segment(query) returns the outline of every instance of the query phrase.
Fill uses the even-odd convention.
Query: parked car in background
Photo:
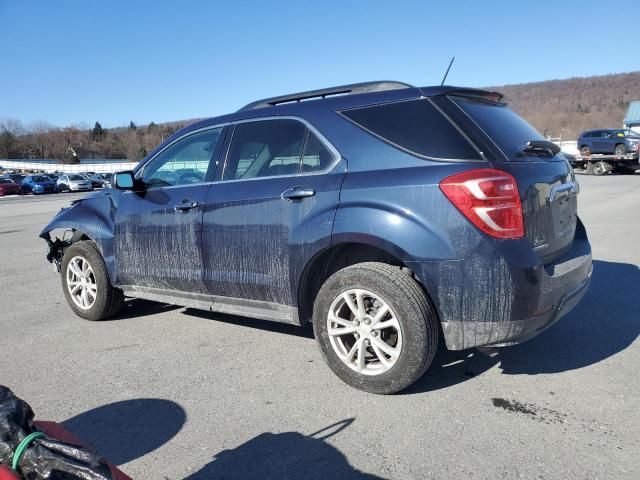
[[[601,130],[592,130],[583,132],[577,140],[580,153],[582,157],[587,157],[593,154],[607,154],[621,156],[639,152],[640,140],[640,134],[632,130],[624,129],[605,129]]]
[[[23,174],[12,173],[10,174],[6,174],[5,177],[9,178],[19,185],[21,185],[22,181],[27,176]]]
[[[93,189],[92,182],[81,175],[77,174],[63,174],[58,178],[57,183],[58,189],[61,191],[89,191]]]
[[[21,184],[22,188],[25,193],[41,194],[44,193],[57,193],[58,190],[55,183],[47,176],[43,174],[35,174],[33,175],[28,175],[23,179]]]
[[[60,270],[63,294],[74,313],[88,320],[101,320],[117,314],[127,296],[299,325],[312,323],[321,354],[334,373],[351,386],[375,393],[392,393],[411,385],[429,368],[442,337],[449,349],[458,350],[487,345],[504,346],[529,340],[572,310],[587,290],[592,272],[591,248],[577,210],[578,186],[573,172],[560,150],[503,103],[501,93],[452,86],[416,87],[398,82],[370,82],[270,98],[251,103],[235,113],[194,123],[163,142],[132,171],[116,173],[113,190],[91,193],[60,212],[40,233],[49,245],[48,257]],[[67,241],[53,241],[51,231],[72,229]]]
[[[95,173],[88,178],[92,181],[94,188],[109,188],[111,184],[110,185],[111,175],[113,174],[103,173]]]
[[[0,180],[0,196],[11,195],[18,195],[23,193],[22,187],[9,178],[3,177]]]

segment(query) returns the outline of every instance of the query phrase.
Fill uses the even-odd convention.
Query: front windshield
[[[44,182],[50,182],[50,180],[48,177],[44,176],[34,176],[30,178],[32,178],[32,181],[39,183]]]
[[[85,178],[79,175],[71,175],[70,174],[69,179],[75,181],[80,181],[85,180]]]

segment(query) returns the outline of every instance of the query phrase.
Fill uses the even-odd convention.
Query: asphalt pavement
[[[344,385],[324,364],[308,329],[133,300],[116,320],[93,323],[77,318],[65,303],[59,279],[45,259],[45,244],[37,235],[52,216],[78,194],[0,198],[0,381],[32,405],[38,419],[60,421],[135,479],[233,479],[237,478],[310,479],[413,479],[434,478],[640,479],[640,341],[640,270],[640,176],[611,175],[603,177],[580,176],[579,211],[592,242],[595,270],[589,292],[573,312],[535,339],[513,348],[456,352],[440,351],[428,373],[408,391],[390,397],[367,394]]]

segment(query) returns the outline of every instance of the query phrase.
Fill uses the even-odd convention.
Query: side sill
[[[271,302],[219,296],[148,287],[144,287],[129,285],[120,286],[125,296],[137,298],[202,310],[284,323],[296,325],[301,325],[298,314],[298,308]]]

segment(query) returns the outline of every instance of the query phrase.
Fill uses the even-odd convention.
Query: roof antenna
[[[443,86],[446,79],[448,75],[450,69],[455,59],[455,56],[453,56],[446,71],[441,83],[441,86]]]

